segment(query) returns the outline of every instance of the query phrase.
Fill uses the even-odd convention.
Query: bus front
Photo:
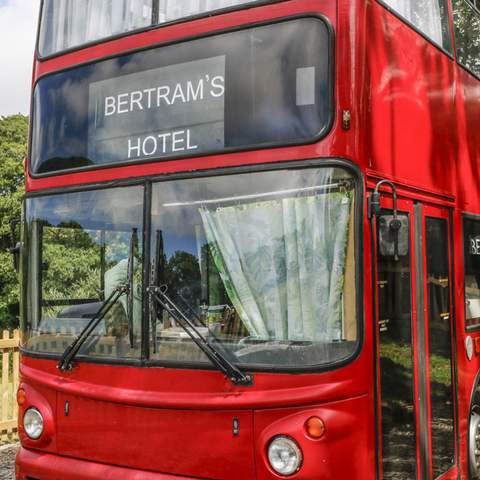
[[[161,0],[75,1],[43,0],[35,65],[22,246],[22,353],[19,426],[22,446],[17,458],[17,479],[125,479],[160,480],[190,478],[229,480],[270,479],[362,479],[375,477],[375,435],[372,348],[363,331],[362,228],[364,187],[359,167],[347,159],[355,144],[347,112],[341,113],[337,78],[346,66],[339,63],[338,8],[332,1]]]

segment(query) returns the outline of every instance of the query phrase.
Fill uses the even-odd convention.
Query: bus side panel
[[[455,189],[456,162],[458,147],[455,105],[455,64],[448,56],[377,2],[372,2],[367,14],[367,22],[370,27],[367,33],[367,67],[370,78],[365,88],[370,92],[370,116],[366,126],[366,134],[371,150],[370,168],[402,183],[433,191],[452,194]]]

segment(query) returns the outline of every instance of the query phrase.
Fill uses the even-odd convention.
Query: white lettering
[[[203,79],[201,79],[198,84],[195,92],[192,82],[190,81],[187,82],[187,100],[188,102],[200,100],[203,100],[204,96],[204,88]]]
[[[182,87],[180,83],[178,83],[175,88],[173,96],[172,101],[171,103],[175,103],[179,98],[184,103],[186,103],[186,99],[184,94],[183,91]]]
[[[144,94],[145,92],[147,95],[147,107],[149,110],[152,106],[152,93],[155,92],[156,89],[155,88],[152,88],[144,90]]]
[[[162,140],[162,153],[166,153],[167,151],[167,138],[171,136],[171,133],[164,133],[157,136]]]
[[[131,93],[130,98],[130,111],[134,111],[134,105],[137,105],[138,109],[139,110],[143,110],[142,101],[143,97],[143,93],[140,91],[135,91]]]
[[[104,117],[112,115],[116,113],[116,101],[115,97],[109,96],[105,98],[105,102]]]
[[[223,76],[215,76],[212,80],[211,82],[212,88],[210,91],[211,96],[215,97],[216,98],[223,96],[225,92],[225,80]]]
[[[132,151],[135,151],[136,149],[136,155],[134,156],[139,157],[140,155],[140,138],[137,139],[137,143],[134,147],[132,144],[132,140],[130,139],[128,139],[128,158],[131,158],[132,156]]]
[[[130,94],[127,93],[123,94],[119,94],[118,97],[118,101],[117,112],[120,114],[124,113],[128,113],[128,106],[129,104],[128,99],[129,95]],[[124,109],[121,107],[125,107]]]
[[[191,133],[190,129],[187,129],[187,150],[193,150],[198,149],[198,145],[192,145],[191,142]]]
[[[168,97],[170,94],[170,87],[168,86],[162,86],[157,89],[157,107],[160,107],[161,103],[161,102],[162,97],[167,105],[171,105],[171,103]]]
[[[143,141],[142,149],[144,157],[145,156],[150,156],[154,154],[157,150],[157,146],[158,147],[156,138],[152,136],[147,136]],[[148,151],[147,148],[147,142],[151,142],[153,147],[152,149]]]
[[[470,254],[473,255],[480,255],[480,237],[476,236],[478,237],[470,237]]]
[[[184,136],[185,132],[184,130],[180,130],[173,133],[172,138],[172,152],[184,151],[186,147],[177,147],[177,145],[184,144],[185,140]]]

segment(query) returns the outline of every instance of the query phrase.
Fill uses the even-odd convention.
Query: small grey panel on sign
[[[296,105],[298,106],[315,105],[315,67],[305,67],[303,68],[298,68],[296,72]]]

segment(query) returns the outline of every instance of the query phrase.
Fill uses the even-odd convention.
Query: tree
[[[7,117],[0,117],[0,258],[0,329],[16,327],[18,323],[19,287],[18,278],[13,266],[11,255],[8,249],[11,245],[10,226],[12,220],[21,216],[21,200],[24,193],[24,182],[23,161],[27,149],[28,127],[28,117],[21,115],[14,115]]]

